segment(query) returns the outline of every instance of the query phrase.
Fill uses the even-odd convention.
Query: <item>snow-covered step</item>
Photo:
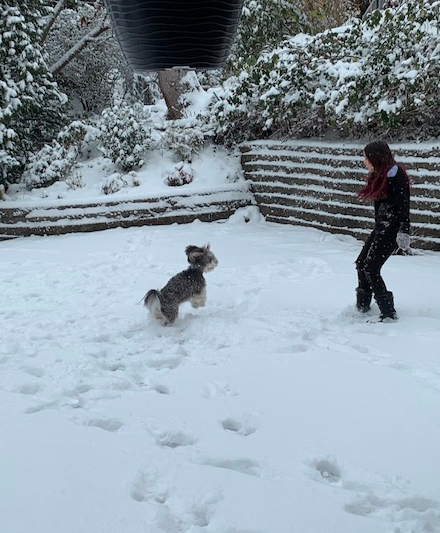
[[[55,202],[16,206],[6,201],[0,208],[0,238],[36,235],[50,235],[67,233],[96,231],[119,227],[181,223],[187,223],[197,219],[209,221],[227,218],[239,208],[250,205],[253,201],[253,197],[246,182],[240,182],[203,190],[194,190],[190,193],[177,193],[166,196],[159,196],[148,198],[134,198],[117,202],[73,203]]]

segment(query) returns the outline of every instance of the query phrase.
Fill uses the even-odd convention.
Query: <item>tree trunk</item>
[[[182,98],[185,93],[195,89],[202,90],[195,72],[186,68],[173,68],[158,72],[158,79],[159,87],[164,97],[168,110],[170,119],[172,120],[181,119],[184,115],[185,103]]]
[[[174,68],[158,72],[158,81],[160,89],[164,97],[168,110],[170,119],[175,120],[183,117],[183,104],[181,100],[182,90],[181,80],[186,75],[188,71],[183,69]]]

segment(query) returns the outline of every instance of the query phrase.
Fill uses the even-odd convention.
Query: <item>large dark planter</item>
[[[192,69],[213,69],[222,67],[229,53],[236,31],[244,0],[104,0],[117,38],[128,62],[134,71],[158,71],[176,67],[188,67]]]

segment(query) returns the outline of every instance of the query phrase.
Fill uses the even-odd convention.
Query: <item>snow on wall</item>
[[[309,141],[254,141],[241,145],[242,161],[245,177],[249,182],[257,204],[268,221],[310,226],[334,233],[345,233],[364,239],[374,225],[372,204],[359,201],[356,194],[363,186],[366,174],[363,162],[363,144]],[[402,143],[390,145],[398,162],[405,166],[412,179],[411,219],[412,233],[412,246],[440,251],[440,145],[436,143]]]

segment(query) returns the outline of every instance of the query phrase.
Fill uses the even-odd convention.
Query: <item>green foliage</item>
[[[254,65],[263,49],[273,49],[286,37],[305,30],[305,20],[300,15],[292,4],[278,0],[246,0],[244,5],[233,51],[229,60],[229,68],[235,73]]]
[[[323,0],[245,0],[233,50],[228,63],[228,71],[236,74],[254,67],[261,53],[265,50],[273,50],[285,39],[300,33],[315,33],[340,24],[356,13],[351,0],[334,0],[330,2]]]

